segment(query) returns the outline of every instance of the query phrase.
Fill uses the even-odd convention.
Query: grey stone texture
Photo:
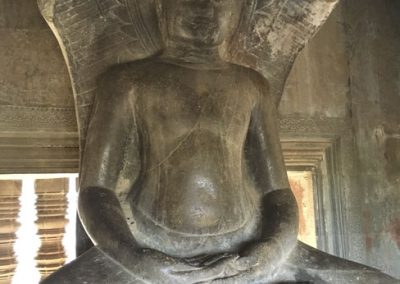
[[[320,31],[299,55],[287,83],[280,107],[282,140],[289,141],[289,150],[299,148],[290,141],[299,140],[304,144],[325,139],[339,146],[338,154],[340,183],[334,189],[341,192],[341,210],[328,199],[325,210],[338,212],[344,217],[340,225],[344,247],[336,251],[328,236],[326,251],[378,268],[395,277],[400,278],[399,219],[400,196],[399,185],[400,119],[399,115],[400,85],[399,69],[400,39],[399,24],[400,0],[344,0],[334,12]],[[50,30],[41,18],[34,1],[22,0],[2,0],[0,4],[0,142],[0,172],[78,171],[78,138],[70,80],[59,48]],[[335,235],[335,221],[326,220],[329,234]],[[21,145],[29,146],[27,152],[21,150]]]
[[[45,173],[76,172],[79,163],[78,138],[74,104],[69,76],[58,44],[39,12],[36,1],[17,0],[15,1],[5,0],[0,2],[0,158],[0,173],[28,173],[41,172]]]

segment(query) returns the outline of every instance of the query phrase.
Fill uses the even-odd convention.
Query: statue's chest
[[[247,131],[248,124],[253,106],[254,105],[251,99],[251,94],[247,94],[240,90],[227,87],[223,88],[219,87],[213,88],[188,88],[172,86],[164,88],[157,88],[152,90],[147,96],[142,99],[138,105],[140,116],[143,122],[151,132],[167,132],[173,136],[177,137],[195,128],[214,133],[219,133],[222,131],[227,135]]]

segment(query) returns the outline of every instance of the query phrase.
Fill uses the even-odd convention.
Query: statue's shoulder
[[[250,84],[263,87],[268,86],[268,82],[267,80],[262,74],[255,70],[247,67],[234,64],[230,64],[231,66],[230,70],[231,69],[236,75],[241,77],[241,79],[246,81]]]
[[[232,64],[232,69],[235,73],[235,77],[239,76],[240,81],[248,90],[252,90],[253,94],[260,98],[269,97],[270,95],[270,89],[268,81],[262,74],[253,69],[246,67]]]
[[[101,100],[112,101],[118,100],[122,101],[135,92],[130,92],[139,85],[143,85],[148,80],[150,71],[155,68],[154,61],[148,60],[140,60],[138,61],[124,63],[112,66],[99,76],[97,85],[99,92],[97,92],[97,98]],[[154,78],[154,75],[149,77]]]
[[[118,64],[110,67],[100,76],[100,80],[104,82],[111,83],[115,86],[121,84],[125,85],[129,82],[131,84],[137,83],[143,80],[149,72],[151,70],[155,67],[154,65],[156,64],[154,60],[144,59],[145,60],[140,60],[132,62]]]

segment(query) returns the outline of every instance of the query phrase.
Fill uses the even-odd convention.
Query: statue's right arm
[[[138,246],[130,231],[116,193],[118,179],[124,162],[125,145],[132,131],[135,131],[132,109],[127,100],[129,91],[124,73],[109,72],[99,80],[98,90],[86,138],[86,144],[82,162],[81,181],[79,196],[79,214],[84,225],[91,238],[98,247],[115,258],[128,249],[136,250]],[[132,172],[132,177],[125,186],[127,190],[131,187],[138,173]],[[136,148],[139,141],[130,141]]]

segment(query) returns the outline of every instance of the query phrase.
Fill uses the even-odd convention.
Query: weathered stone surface
[[[346,257],[380,268],[398,277],[398,241],[399,223],[393,208],[398,208],[397,185],[398,177],[395,140],[398,135],[399,120],[396,69],[398,58],[398,1],[367,1],[349,0],[344,8],[336,10],[320,32],[302,52],[294,68],[280,106],[283,116],[281,130],[284,136],[287,165],[317,165],[323,158],[319,142],[321,138],[339,139],[342,169],[339,173],[344,183],[338,187],[344,194],[344,205],[346,215],[344,237],[349,242]],[[47,102],[43,96],[38,100],[33,92],[15,93],[14,99],[9,95],[8,102],[29,105],[7,106],[0,108],[0,156],[1,173],[32,172],[76,172],[78,168],[78,149],[75,117],[70,93],[62,90],[54,84],[49,88],[45,79],[41,88],[49,90],[49,102],[57,108],[37,106]],[[43,42],[52,44],[54,51],[58,50],[50,33],[35,6],[35,1],[23,0],[5,0],[0,2],[0,27],[4,29],[4,33],[15,34],[16,29],[27,35],[33,30],[46,30],[47,35],[43,32],[34,32],[35,40],[29,40],[29,45],[19,42],[27,50],[40,46],[45,53],[52,53],[49,57],[39,56],[42,60],[26,60],[31,63],[45,66],[52,62],[57,62],[50,72],[58,72],[55,68],[62,68],[61,52],[51,52],[49,47],[43,47]],[[367,91],[373,93],[381,92],[380,102],[384,102],[385,132],[383,145],[372,143],[358,152],[358,145],[354,145],[352,128],[356,131],[361,126],[348,120],[356,109],[366,113],[376,104],[367,105],[356,100],[352,103],[352,95],[365,99]],[[357,184],[358,172],[370,168],[375,169],[375,161],[370,154],[362,170],[355,165],[357,154],[374,152],[377,146],[381,152],[377,158],[382,159],[384,171],[374,175],[374,180],[384,185],[373,187],[379,191],[381,187],[386,188],[386,179],[391,185],[384,193],[393,192],[383,205],[376,199],[368,198],[368,210],[361,221],[365,187]],[[9,66],[20,54],[16,52],[7,52],[9,58],[3,57]],[[69,79],[64,69],[58,80],[68,87]],[[6,41],[2,40],[0,44],[10,51],[6,44],[16,47],[16,40]],[[343,87],[347,85],[353,89],[345,101]],[[289,146],[286,139],[293,138],[303,142]],[[351,64],[353,80],[348,80],[348,60]],[[26,88],[27,83],[34,75],[19,81]],[[15,70],[10,69],[1,75],[13,79],[10,73]],[[344,60],[343,48],[347,46],[351,49]],[[358,83],[364,75],[369,84],[362,88],[364,83]],[[377,44],[378,52],[371,53],[371,45]],[[373,64],[366,64],[366,58],[374,57]],[[373,251],[365,255],[366,246],[373,247]],[[375,222],[384,226],[366,226]],[[26,71],[31,69],[30,64],[25,64]],[[293,155],[292,149],[302,150]],[[68,133],[58,132],[62,129],[68,129]],[[344,35],[349,42],[344,46]],[[310,155],[303,151],[306,145]],[[13,40],[15,35],[6,37]],[[44,79],[48,75],[40,73]],[[332,236],[338,231],[330,231]],[[57,92],[50,91],[54,86]],[[358,55],[353,57],[355,49]],[[66,109],[64,102],[69,102]],[[366,41],[359,39],[370,38]]]
[[[80,195],[80,217],[97,248],[71,265],[50,277],[47,284],[68,280],[68,275],[96,260],[106,263],[116,261],[133,276],[122,281],[140,281],[156,283],[255,283],[281,281],[346,282],[353,283],[366,278],[388,283],[396,280],[371,269],[315,251],[296,242],[298,225],[296,204],[288,183],[278,138],[276,106],[283,90],[283,86],[296,55],[330,13],[337,1],[222,1],[167,1],[146,2],[110,1],[40,1],[42,12],[59,39],[71,74],[78,114],[80,133],[85,150],[82,163],[82,179]],[[98,282],[98,277],[91,275],[89,281]]]
[[[287,264],[283,265],[276,274],[272,283],[314,283],[318,284],[329,283],[351,283],[392,284],[399,282],[389,276],[384,276],[377,270],[352,262],[343,260],[323,253],[305,245],[300,244]],[[79,283],[93,283],[93,279],[96,279],[96,284],[106,284],[110,283],[127,284],[146,283],[139,280],[123,267],[101,251],[96,247],[91,249],[73,262],[65,266],[57,273],[50,276],[41,283],[45,284],[60,283],[60,284]],[[226,282],[242,284],[246,282]],[[303,279],[299,282],[295,282],[300,279]],[[263,283],[271,283],[264,281]]]
[[[0,2],[0,141],[0,173],[11,173],[58,172],[76,172],[79,164],[77,128],[73,96],[67,69],[57,42],[40,13],[36,1],[24,0],[13,1],[5,0]],[[77,141],[71,144],[71,137]]]
[[[343,24],[343,6],[341,2],[316,35],[305,47],[300,53],[295,62],[287,80],[279,107],[279,111],[282,116],[309,118],[313,117],[330,118],[345,118],[350,116],[350,103],[348,79],[349,75],[345,31]]]
[[[400,137],[398,138],[392,137],[388,137],[385,142],[385,151],[384,153],[386,161],[386,173],[389,180],[389,181],[394,182],[398,182],[400,179]]]
[[[35,2],[36,1],[18,0],[4,0],[0,2],[0,29],[22,30],[31,29],[46,29],[46,24],[42,17],[40,17],[40,13]]]
[[[39,106],[68,107],[73,106],[73,99],[66,70],[61,57],[59,55],[60,51],[48,30],[27,30],[5,29],[0,29],[0,60],[2,68],[0,70],[0,105],[6,105],[29,106]]]
[[[353,0],[344,2],[344,12],[347,35],[350,75],[349,82],[352,108],[352,116],[357,154],[357,179],[358,183],[354,190],[349,191],[348,198],[352,205],[348,211],[348,217],[355,226],[360,226],[356,235],[357,242],[351,239],[353,247],[359,247],[358,252],[351,258],[373,266],[389,272],[396,277],[400,277],[400,249],[398,245],[400,206],[400,186],[398,162],[398,149],[397,142],[400,132],[400,95],[399,75],[400,71],[399,57],[400,51],[400,19],[398,15],[400,11],[400,1],[371,1]]]

